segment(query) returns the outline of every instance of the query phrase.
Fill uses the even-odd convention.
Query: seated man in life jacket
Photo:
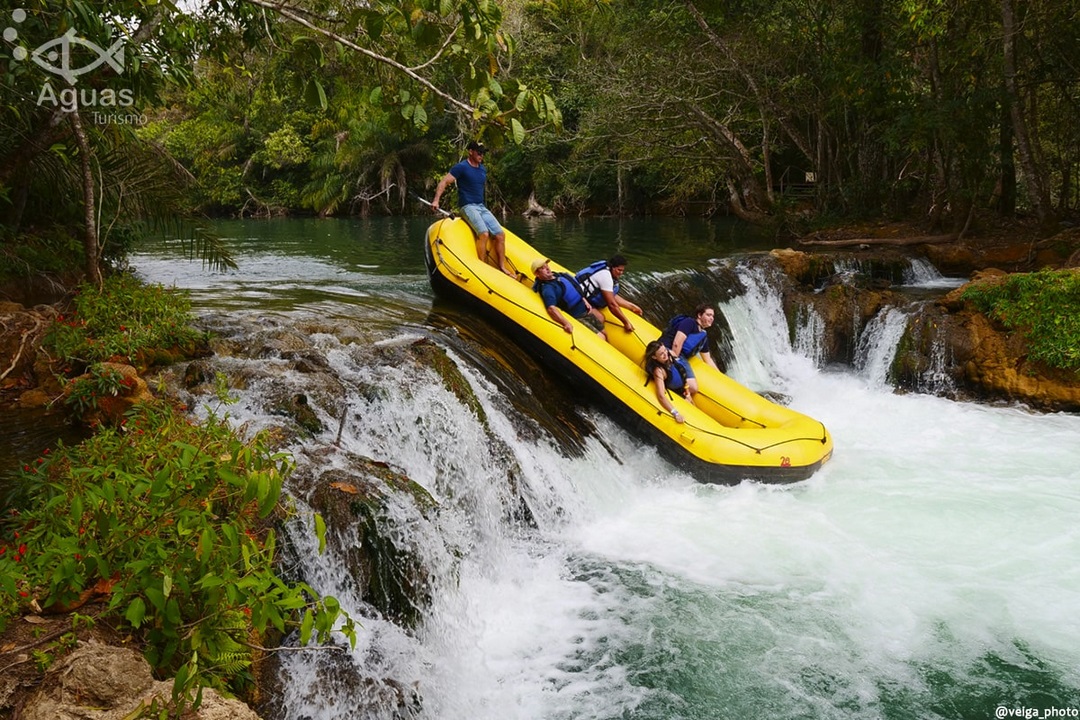
[[[643,310],[637,305],[619,295],[619,280],[626,270],[627,260],[623,255],[614,255],[610,259],[597,261],[578,271],[575,276],[582,288],[587,299],[592,306],[599,309],[606,307],[610,308],[612,313],[622,324],[626,332],[633,332],[633,326],[623,311],[623,307],[641,316]]]
[[[684,423],[684,418],[675,408],[667,394],[672,391],[681,393],[687,401],[694,405],[693,395],[698,391],[697,381],[686,360],[673,358],[660,340],[650,341],[645,350],[645,369],[648,380],[654,383],[658,401],[663,408],[672,414],[677,423]]]
[[[696,354],[700,354],[704,362],[714,368],[719,369],[710,352],[706,330],[713,325],[715,318],[715,310],[705,303],[695,307],[693,316],[677,315],[671,320],[661,336],[660,341],[667,347],[674,359],[688,359]]]
[[[560,324],[567,333],[573,333],[573,326],[563,314],[562,309],[596,330],[599,336],[606,341],[603,315],[586,300],[575,278],[567,273],[555,273],[550,267],[548,259],[538,258],[532,262],[531,268],[536,280],[532,288],[540,294],[549,315],[556,323]]]

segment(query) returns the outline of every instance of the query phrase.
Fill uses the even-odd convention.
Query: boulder
[[[136,716],[139,706],[148,707],[156,700],[160,705],[170,701],[172,690],[172,681],[154,681],[150,666],[135,649],[88,641],[58,661],[49,669],[38,691],[29,698],[19,716],[23,720],[120,720]],[[190,716],[194,720],[258,720],[258,715],[243,703],[234,699],[226,699],[212,689],[206,689],[199,710]]]
[[[119,373],[121,388],[116,395],[102,394],[97,397],[95,406],[84,412],[81,418],[82,422],[92,426],[99,423],[115,426],[121,424],[127,412],[137,404],[154,401],[154,397],[145,381],[138,374],[137,370],[132,365],[110,362],[100,363],[100,373]],[[82,383],[95,381],[93,373],[85,373],[69,382],[64,389],[64,398],[69,398]]]

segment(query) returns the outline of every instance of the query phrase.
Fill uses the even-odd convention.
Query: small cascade
[[[904,271],[903,284],[909,287],[932,288],[944,288],[957,287],[966,281],[961,278],[948,278],[942,275],[938,270],[928,259],[919,257],[911,257]]]
[[[834,275],[838,277],[841,282],[846,278],[849,280],[858,276],[870,276],[873,272],[873,267],[871,263],[852,257],[834,257],[833,264]]]
[[[824,365],[824,346],[823,339],[826,328],[825,321],[816,307],[809,305],[802,305],[797,310],[795,325],[795,334],[794,349],[797,354],[807,357],[812,361],[815,367],[819,368]]]
[[[957,391],[956,383],[949,370],[954,364],[953,360],[946,348],[941,342],[935,342],[932,347],[929,366],[920,376],[917,390],[921,392],[949,397],[954,396]]]
[[[484,358],[480,367],[455,333],[366,337],[367,326],[342,327],[329,334],[321,323],[285,322],[270,314],[237,334],[262,334],[211,365],[245,381],[231,412],[234,421],[284,437],[297,466],[286,487],[294,513],[282,531],[284,560],[293,577],[334,598],[358,623],[355,649],[342,636],[324,650],[288,652],[276,656],[278,687],[268,716],[284,720],[396,720],[470,716],[496,696],[495,708],[511,708],[522,697],[542,706],[548,685],[549,659],[539,656],[527,680],[491,667],[490,656],[502,653],[524,658],[539,636],[561,657],[574,658],[580,633],[595,633],[581,611],[563,606],[563,557],[544,555],[568,527],[583,526],[591,508],[621,503],[629,483],[652,478],[691,481],[602,417],[577,448],[568,449],[535,407],[526,407],[544,387]],[[595,668],[582,667],[579,676],[602,682],[608,666],[598,656]],[[325,518],[327,543],[322,553],[314,531],[315,512]],[[582,626],[562,639],[549,637],[551,622]],[[547,586],[558,603],[543,607],[531,588]],[[572,706],[586,703],[586,687],[561,694]],[[506,394],[502,382],[522,388],[518,396]],[[304,399],[285,408],[280,398]],[[581,602],[589,602],[590,592],[583,585]],[[484,718],[508,717],[502,709]],[[206,396],[189,397],[194,407]],[[300,431],[297,407],[305,413]],[[519,625],[504,627],[511,616]]]
[[[909,315],[895,306],[884,309],[869,322],[859,337],[855,358],[855,366],[862,376],[874,387],[886,387],[889,383],[890,370],[901,339],[907,327]]]
[[[728,367],[728,374],[750,388],[760,391],[769,390],[783,391],[784,378],[801,376],[805,371],[813,368],[820,357],[818,340],[824,327],[824,321],[811,306],[802,310],[795,324],[796,330],[794,347],[780,292],[767,267],[754,264],[738,264],[735,269],[746,292],[722,304],[720,310],[731,330],[733,358]]]

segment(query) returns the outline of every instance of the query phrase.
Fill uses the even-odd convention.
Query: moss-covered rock
[[[425,338],[412,343],[407,349],[415,361],[434,370],[442,380],[445,387],[452,393],[480,419],[483,424],[487,426],[487,416],[479,400],[473,391],[470,385],[455,363],[446,353],[443,349],[430,340]]]
[[[326,522],[328,546],[342,559],[349,578],[356,583],[357,595],[389,619],[406,627],[416,627],[431,601],[430,574],[409,538],[401,534],[400,519],[391,518],[391,507],[407,502],[418,517],[422,517],[437,505],[424,488],[385,463],[350,454],[346,456],[349,469],[331,469],[320,473],[312,484],[309,502],[314,510],[322,514]]]

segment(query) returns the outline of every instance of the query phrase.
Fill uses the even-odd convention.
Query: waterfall
[[[347,564],[359,538],[350,524],[338,525],[335,545],[320,555],[308,512],[316,499],[294,484],[286,568],[336,598],[359,621],[357,649],[283,653],[278,703],[268,720],[709,720],[719,717],[878,720],[885,717],[985,718],[1006,711],[1080,707],[1080,576],[1074,559],[1080,554],[1080,480],[1075,457],[1080,418],[895,393],[867,378],[868,369],[815,368],[820,318],[810,311],[788,324],[779,290],[764,269],[738,264],[735,271],[747,293],[729,297],[699,270],[681,272],[690,291],[716,303],[735,335],[732,375],[752,388],[783,388],[792,406],[822,420],[836,439],[836,455],[815,477],[792,486],[701,486],[581,401],[574,407],[591,422],[571,453],[561,414],[535,410],[559,390],[559,379],[513,355],[506,340],[462,311],[433,307],[420,260],[382,276],[358,269],[343,277],[330,262],[311,269],[310,292],[279,289],[265,278],[295,277],[296,258],[288,253],[257,266],[265,274],[179,279],[224,310],[206,324],[218,331],[248,308],[252,318],[236,335],[250,337],[275,326],[281,337],[254,340],[245,356],[210,359],[240,387],[236,422],[280,429],[302,475],[352,471],[349,456],[367,454],[425,487],[437,506],[423,511],[407,496],[388,498],[381,530],[424,563],[431,597],[418,623],[402,626],[357,596],[358,581]],[[426,363],[392,349],[422,336],[442,349],[463,380],[457,393]],[[273,412],[274,396],[304,393],[325,428],[309,434]],[[890,311],[858,337],[871,357],[896,353],[887,331],[901,323]],[[358,247],[351,225],[339,251],[368,257],[384,250],[389,264],[415,237]],[[637,298],[651,320],[670,310],[672,297],[650,288]],[[181,263],[165,258],[153,279],[171,284]],[[642,258],[665,251],[652,234],[640,243]],[[528,505],[530,521],[516,511],[519,500]],[[342,449],[333,446],[343,416]]]
[[[747,291],[720,304],[719,308],[731,329],[734,358],[728,365],[728,374],[743,384],[758,391],[771,390],[785,392],[786,378],[797,377],[813,370],[821,358],[821,335],[824,329],[824,321],[813,307],[801,308],[795,324],[795,343],[791,338],[782,300],[775,283],[770,278],[768,269],[759,265],[739,263],[734,270]]]
[[[867,324],[858,340],[855,359],[855,366],[862,376],[873,386],[884,388],[889,386],[889,377],[891,365],[895,357],[898,345],[907,327],[909,314],[898,308],[889,307],[882,310]]]
[[[594,507],[618,506],[631,483],[661,477],[693,482],[600,416],[597,437],[587,438],[582,456],[569,460],[552,436],[537,428],[522,433],[523,418],[493,381],[448,348],[447,354],[480,404],[474,411],[431,368],[410,363],[380,364],[370,348],[324,336],[319,341],[330,368],[345,390],[346,420],[341,436],[342,452],[318,455],[319,472],[348,468],[347,453],[382,459],[425,488],[439,505],[436,513],[425,516],[407,501],[390,506],[387,526],[429,572],[431,604],[422,627],[415,633],[392,622],[358,598],[347,555],[362,542],[350,526],[321,555],[316,546],[310,512],[302,497],[293,499],[299,511],[286,530],[303,579],[321,593],[333,595],[360,624],[358,647],[336,653],[294,653],[283,662],[285,692],[279,708],[282,720],[365,718],[386,719],[467,717],[483,706],[543,705],[546,688],[568,676],[603,685],[612,671],[601,655],[573,673],[558,668],[552,657],[572,657],[584,649],[576,639],[599,632],[578,604],[591,605],[594,592],[563,577],[567,563],[576,563],[556,546],[566,528],[585,526]],[[528,505],[531,523],[514,520],[510,476]],[[568,707],[578,707],[589,693],[587,686],[563,692]],[[324,413],[324,442],[328,442],[338,426],[332,414]],[[545,652],[521,664],[538,638],[544,638]],[[500,671],[498,656],[516,659],[513,667]],[[551,622],[562,632],[578,628],[559,641],[552,635]],[[640,691],[628,686],[626,702],[632,705]],[[519,609],[534,606],[523,620]],[[553,601],[544,603],[546,585]],[[579,588],[566,594],[567,582]],[[492,719],[507,716],[493,709]],[[268,389],[256,383],[255,393]]]
[[[967,281],[961,278],[950,278],[943,276],[933,264],[925,258],[913,257],[908,260],[908,267],[904,269],[903,280],[904,285],[911,287],[936,288],[942,288],[957,287]]]

